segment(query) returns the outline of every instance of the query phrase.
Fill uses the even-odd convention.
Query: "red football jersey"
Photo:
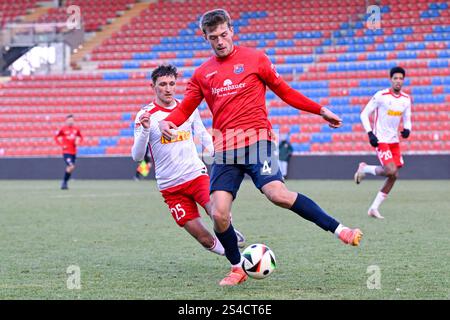
[[[77,137],[80,138],[80,142],[81,142],[83,138],[79,129],[75,127],[67,126],[65,126],[59,130],[55,137],[55,140],[58,145],[62,146],[62,150],[63,154],[71,154],[75,155],[76,153],[76,142]]]
[[[245,47],[235,46],[233,52],[225,58],[219,58],[214,56],[197,68],[187,85],[185,96],[182,102],[165,120],[174,122],[177,126],[184,122],[201,102],[204,98],[213,114],[213,135],[215,150],[218,151],[238,148],[264,139],[272,140],[272,128],[268,116],[266,105],[266,85],[284,100],[299,109],[306,104],[315,108],[310,112],[320,113],[320,106],[288,87],[276,71],[274,66],[264,52]],[[302,97],[308,100],[303,102]]]

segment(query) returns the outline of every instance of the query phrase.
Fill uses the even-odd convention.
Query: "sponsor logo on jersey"
[[[401,116],[402,114],[402,112],[401,111],[397,111],[389,109],[388,108],[387,114],[391,116]]]
[[[189,140],[191,138],[191,134],[190,131],[185,131],[179,130],[176,137],[170,140],[167,139],[163,136],[161,136],[161,144],[167,144],[172,143]]]
[[[246,83],[233,84],[233,83],[230,79],[226,79],[223,83],[223,87],[217,88],[212,88],[212,94],[215,95],[221,94],[230,91],[238,89],[243,88],[246,86]]]
[[[238,64],[234,65],[234,73],[237,74],[242,74],[240,73],[244,72],[244,64]]]
[[[214,75],[218,73],[217,69],[216,71],[210,73],[205,76],[205,78],[209,78]]]

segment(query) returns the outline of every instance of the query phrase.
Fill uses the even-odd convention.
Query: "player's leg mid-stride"
[[[366,177],[367,173],[374,176],[380,176],[387,177],[381,189],[377,194],[368,211],[368,216],[377,219],[385,219],[380,213],[379,210],[380,205],[386,200],[396,181],[399,175],[399,170],[403,165],[403,158],[402,158],[399,150],[398,143],[394,144],[382,144],[380,143],[376,149],[382,166],[373,165],[369,165],[363,162],[360,163],[354,175],[354,180],[357,185]]]
[[[356,184],[360,184],[362,180],[363,180],[365,176],[364,169],[367,165],[365,162],[360,162],[357,170],[354,175],[354,180]]]
[[[324,211],[312,200],[302,194],[288,190],[283,181],[279,168],[272,167],[271,174],[264,174],[264,163],[277,163],[268,157],[254,164],[249,163],[243,165],[214,163],[212,167],[211,192],[211,198],[213,205],[212,214],[214,222],[214,229],[217,237],[224,246],[225,254],[231,265],[231,270],[219,284],[223,286],[233,286],[246,281],[247,276],[241,266],[241,256],[237,246],[236,235],[229,215],[232,205],[245,174],[251,177],[255,185],[271,202],[280,207],[291,210],[303,218],[314,223],[324,230],[332,233],[344,243],[359,247],[363,234],[359,228],[353,229],[345,226]],[[248,156],[252,154],[261,154],[258,149],[266,147],[262,153],[270,155],[274,147],[273,143],[266,141],[261,141],[256,144],[246,147],[242,154]]]

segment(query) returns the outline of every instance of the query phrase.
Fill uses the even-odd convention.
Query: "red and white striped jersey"
[[[403,127],[410,130],[412,129],[411,116],[411,97],[402,91],[397,95],[390,89],[385,89],[379,91],[374,95],[361,113],[360,117],[366,132],[374,131],[373,132],[381,143],[394,143],[399,142],[398,132],[400,123],[403,118]],[[369,117],[374,112],[373,123],[373,128],[372,128]]]
[[[132,156],[135,161],[139,161],[143,159],[147,146],[147,144],[154,162],[155,174],[159,190],[170,188],[192,180],[203,174],[207,173],[205,164],[200,159],[193,139],[193,135],[198,136],[203,146],[211,153],[214,151],[211,137],[204,126],[200,117],[198,110],[190,116],[188,120],[175,131],[177,138],[168,140],[162,136],[158,126],[158,122],[166,118],[179,101],[174,101],[173,105],[167,108],[162,107],[153,102],[142,108],[137,115],[135,120],[134,139],[134,144],[132,150]],[[150,129],[144,129],[139,120],[140,116],[147,111],[150,115]]]

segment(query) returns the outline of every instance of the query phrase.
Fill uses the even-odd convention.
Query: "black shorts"
[[[76,155],[72,154],[63,154],[63,158],[65,163],[67,164],[65,165],[71,166],[69,165],[74,165],[76,160]]]
[[[231,193],[234,200],[246,173],[250,176],[254,184],[259,190],[268,183],[274,181],[279,181],[284,182],[279,166],[278,157],[278,149],[276,144],[270,141],[262,140],[252,145],[242,148],[221,153],[216,153],[214,162],[211,167],[210,184],[210,194],[214,191],[226,191]]]

